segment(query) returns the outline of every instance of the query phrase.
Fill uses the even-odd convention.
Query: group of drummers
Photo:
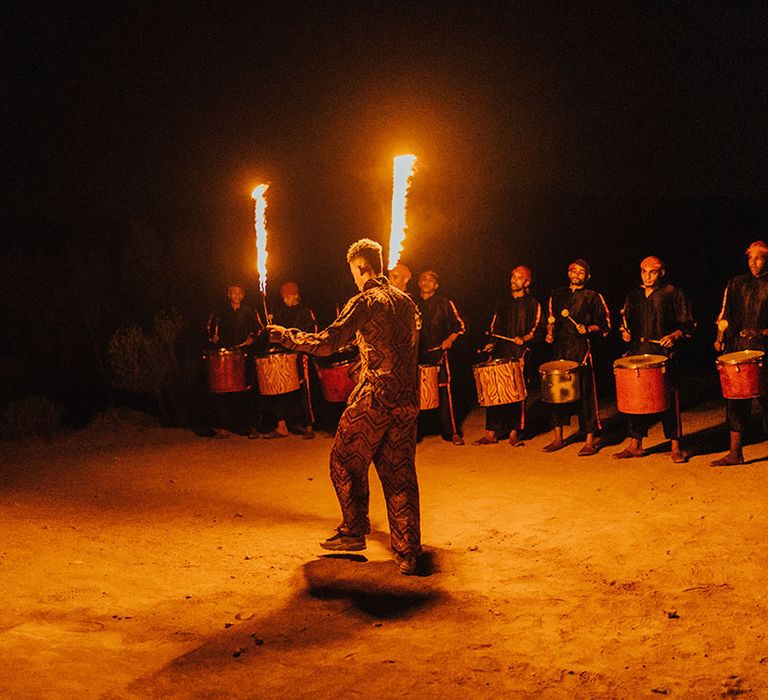
[[[592,269],[585,259],[575,259],[567,266],[567,283],[553,290],[544,306],[531,295],[532,272],[521,264],[511,271],[509,294],[495,306],[485,345],[477,350],[488,358],[472,366],[479,404],[485,408],[485,433],[471,444],[481,446],[506,441],[513,447],[522,447],[526,420],[526,362],[535,343],[550,345],[552,360],[538,366],[542,402],[546,405],[553,434],[543,451],[556,452],[572,442],[562,434],[575,412],[584,441],[577,454],[588,457],[599,452],[601,425],[590,337],[607,335],[611,329],[611,316],[602,294],[588,287]],[[217,436],[224,437],[238,417],[246,417],[248,437],[260,436],[252,418],[252,387],[257,387],[259,411],[272,422],[262,436],[272,439],[295,433],[305,438],[314,437],[313,426],[320,421],[315,412],[321,396],[326,429],[332,432],[357,379],[354,346],[323,362],[310,362],[307,356],[268,346],[259,315],[245,303],[243,287],[235,285],[228,288],[228,305],[209,319],[208,386],[214,400]],[[665,264],[651,255],[640,262],[640,283],[628,293],[620,312],[619,330],[627,352],[614,362],[617,408],[626,418],[628,443],[612,456],[617,460],[644,457],[643,441],[653,423],[660,420],[675,464],[688,461],[681,444],[683,433],[679,394],[677,349],[695,332],[696,324],[685,292],[665,279]],[[718,319],[715,347],[730,436],[729,452],[711,463],[714,467],[743,464],[742,440],[750,421],[753,400],[757,397],[764,421],[768,412],[768,389],[762,364],[768,333],[768,243],[756,240],[746,250],[748,272],[733,277],[727,285]],[[420,433],[436,422],[442,437],[456,445],[464,445],[455,407],[450,348],[467,330],[454,302],[439,291],[439,274],[427,269],[418,278],[418,293],[411,295],[419,310]],[[302,302],[297,284],[289,281],[280,288],[281,301],[271,322],[316,333],[315,314]],[[389,283],[407,293],[412,272],[400,263],[389,272]]]

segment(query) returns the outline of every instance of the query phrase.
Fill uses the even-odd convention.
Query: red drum
[[[727,399],[752,399],[766,394],[766,382],[763,367],[763,352],[755,350],[745,350],[722,355],[716,361],[720,378],[723,396]]]
[[[273,352],[265,355],[256,357],[256,367],[259,390],[262,395],[277,395],[299,390],[298,357],[296,353]]]
[[[325,367],[317,365],[317,370],[323,394],[326,401],[335,403],[346,402],[356,384],[351,375],[356,363],[351,360],[335,362]]]
[[[218,349],[207,352],[203,356],[207,363],[208,375],[208,386],[211,393],[222,393],[241,392],[250,388],[246,382],[246,356],[241,350]]]
[[[670,405],[670,387],[666,368],[667,358],[662,355],[644,354],[619,358],[614,363],[614,370],[618,411],[625,414],[635,414],[642,415],[659,413],[667,410]]]
[[[431,410],[439,407],[439,365],[419,365],[420,385],[420,410]]]
[[[573,361],[561,360],[543,363],[539,368],[541,383],[541,397],[543,402],[556,404],[570,403],[580,399],[579,364]]]
[[[520,361],[509,359],[498,359],[473,365],[473,372],[476,384],[479,405],[484,407],[516,403],[524,400],[527,395],[524,379],[523,365]]]

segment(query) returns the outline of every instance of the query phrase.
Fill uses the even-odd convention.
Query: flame
[[[268,188],[268,184],[260,184],[253,191],[251,196],[255,204],[255,225],[257,256],[257,268],[259,276],[259,288],[262,293],[266,295],[267,271],[267,247],[266,249],[267,238],[265,212],[267,206],[265,194]]]
[[[393,187],[391,227],[389,250],[389,262],[388,269],[392,270],[397,264],[403,249],[403,244],[407,227],[406,222],[406,202],[416,156],[411,154],[395,156],[393,166]]]

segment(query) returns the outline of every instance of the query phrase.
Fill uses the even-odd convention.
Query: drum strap
[[[303,374],[306,393],[307,409],[310,422],[310,426],[314,424],[315,419],[312,407],[310,383],[308,365],[308,358],[305,354],[301,356],[302,362]]]
[[[449,411],[453,434],[457,434],[457,432],[452,399],[450,366],[448,357],[448,353],[445,349],[442,354],[441,361],[444,364],[446,372],[446,382],[439,386],[443,386],[446,390]]]

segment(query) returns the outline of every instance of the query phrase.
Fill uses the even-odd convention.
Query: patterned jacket
[[[417,323],[417,308],[408,295],[391,286],[386,278],[379,277],[366,282],[363,291],[350,299],[335,321],[324,330],[317,333],[308,333],[295,329],[287,329],[279,341],[284,347],[318,356],[328,356],[347,345],[356,337],[362,365],[359,380],[348,401],[350,405],[369,400],[372,406],[385,409],[404,408],[418,408]]]

